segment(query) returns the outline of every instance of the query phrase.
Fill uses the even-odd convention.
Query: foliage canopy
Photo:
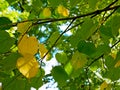
[[[0,0],[0,81],[2,84],[2,90],[30,90],[31,86],[37,89],[45,84],[51,82],[57,83],[57,87],[61,90],[94,90],[98,89],[102,90],[106,89],[107,90],[112,90],[110,89],[119,90],[120,88],[120,53],[120,0],[60,0]],[[46,73],[45,68],[46,63],[53,59],[51,58],[57,59],[58,65],[52,67],[51,73]]]

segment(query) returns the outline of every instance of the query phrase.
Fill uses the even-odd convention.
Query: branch
[[[69,28],[75,20],[76,19],[73,19],[66,29],[61,33],[54,43],[48,51],[49,52],[46,52],[44,56],[40,59],[42,61],[50,51],[51,51],[58,41],[62,36]]]
[[[116,6],[107,8],[108,6],[103,9],[94,11],[95,12],[86,13],[88,14],[83,14],[79,16],[70,17],[66,18],[62,18],[56,19],[52,18],[42,19],[35,19],[27,20],[15,23],[10,24],[6,24],[2,25],[2,27],[11,26],[12,27],[17,26],[18,23],[29,22],[30,21],[34,21],[33,24],[33,26],[40,24],[42,24],[52,22],[62,21],[67,20],[71,20],[80,18],[89,16],[93,15],[97,15],[105,11],[108,11],[113,10],[120,7],[120,5],[118,5]]]
[[[87,67],[88,68],[89,67],[98,60],[104,56],[104,54],[101,55],[97,58],[92,61]],[[115,47],[120,41],[119,39],[116,43],[111,46],[111,48]]]

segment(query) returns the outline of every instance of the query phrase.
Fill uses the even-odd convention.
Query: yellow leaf
[[[39,50],[41,58],[45,55],[48,51],[45,46],[44,44],[39,44]],[[49,58],[50,57],[49,52],[46,56],[46,58]]]
[[[69,10],[64,7],[65,6],[59,5],[57,9],[58,13],[66,17],[69,16]]]
[[[57,9],[58,13],[61,14],[63,13],[64,7],[61,5],[59,5]]]
[[[25,34],[22,38],[22,40],[21,38],[18,45],[18,49],[19,53],[23,54],[21,55],[27,54],[25,53],[32,54],[33,55],[37,53],[39,44],[37,38],[34,36],[29,37],[26,35]]]
[[[116,68],[120,66],[120,59],[115,65],[114,67]]]
[[[17,67],[22,74],[27,78],[31,78],[35,76],[37,74],[39,67],[39,65],[34,56],[30,54],[26,54],[22,57],[18,58],[17,63]]]
[[[87,62],[87,58],[86,55],[83,54],[77,51],[73,54],[71,62],[71,64],[76,71],[78,69],[84,67]]]
[[[101,85],[100,88],[100,90],[105,90],[108,86],[108,85],[105,80]]]
[[[69,13],[68,9],[65,8],[63,12],[63,16],[67,17],[68,15],[69,17]]]
[[[18,32],[22,33],[23,34],[27,31],[31,30],[30,29],[31,24],[32,26],[32,22],[22,22],[24,23],[19,23],[17,24]]]
[[[51,12],[49,8],[44,8],[43,11],[43,15],[46,19],[47,18],[51,16]]]

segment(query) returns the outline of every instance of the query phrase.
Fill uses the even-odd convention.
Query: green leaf
[[[78,34],[80,39],[86,40],[87,39],[96,31],[96,24],[94,24],[92,19],[88,18],[86,18],[85,21],[82,26],[80,30],[78,30],[76,34]]]
[[[19,1],[17,0],[5,0],[10,4],[11,4],[15,2],[15,1]]]
[[[33,0],[32,7],[33,11],[36,10],[34,11],[39,13],[41,6],[42,8],[42,4],[41,0]]]
[[[103,76],[106,78],[108,78],[112,80],[113,81],[118,80],[120,77],[120,73],[117,72],[120,72],[120,68],[112,68],[110,69],[108,70],[110,71],[106,71],[106,72]]]
[[[45,71],[42,69],[40,69],[37,75],[36,76],[36,77],[31,78],[30,81],[30,85],[35,88],[38,89],[41,85],[42,87],[43,83],[42,79],[45,74]]]
[[[84,67],[87,62],[87,56],[86,55],[81,53],[77,51],[73,54],[71,61],[71,63],[72,67],[76,70],[81,68]]]
[[[48,0],[50,4],[52,7],[56,7],[61,4],[62,4],[64,0]]]
[[[112,31],[112,33],[115,37],[116,36],[119,34],[120,25],[119,20],[120,22],[120,16],[116,15],[112,17],[107,23],[108,26],[111,27]]]
[[[70,0],[70,4],[72,7],[77,6],[75,5],[81,2],[81,0]]]
[[[115,61],[111,56],[107,56],[106,58],[105,56],[105,65],[106,65],[108,69],[114,68],[115,62]]]
[[[76,34],[70,37],[70,42],[73,47],[76,47],[76,44],[77,46],[80,40],[85,40],[89,38],[96,30],[96,24],[94,24],[92,19],[88,18],[86,18],[84,23],[82,25],[81,29],[78,29],[76,32]]]
[[[64,68],[67,74],[70,75],[71,74],[73,69],[71,63],[69,61],[65,66]]]
[[[10,29],[11,26],[8,24],[12,24],[12,22],[9,18],[5,17],[0,17],[0,30],[6,30]]]
[[[102,44],[104,45],[99,45],[96,50],[96,51],[93,55],[93,57],[97,58],[103,54],[106,54],[110,53],[111,49],[108,45]]]
[[[51,44],[49,45],[53,45],[59,36],[61,34],[57,31],[55,32],[53,32],[49,39],[48,38],[48,42]],[[60,38],[57,43],[56,43],[57,45],[60,41]]]
[[[3,86],[2,85],[3,89],[4,90],[31,90],[29,89],[25,89],[27,84],[25,83],[27,83],[26,80],[19,79],[15,77],[11,78],[6,78],[2,84]]]
[[[60,86],[64,86],[66,83],[67,78],[68,80],[68,76],[64,69],[60,66],[55,66],[52,70],[51,72],[53,73],[51,73],[56,82],[58,82],[59,87]]]
[[[6,71],[10,71],[16,68],[16,63],[17,59],[21,56],[19,53],[12,53],[8,56],[3,60],[2,60],[1,64],[2,62],[2,69],[4,69]]]
[[[96,9],[96,5],[98,1],[99,0],[88,0],[89,8]]]
[[[65,64],[67,61],[68,60],[67,57],[66,53],[62,52],[63,53],[57,53],[55,56],[58,62],[59,62],[63,64]]]
[[[92,56],[96,51],[95,45],[91,42],[86,42],[83,40],[81,40],[78,44],[77,49],[78,47],[78,51],[85,54],[89,56]]]
[[[10,50],[10,49],[13,45],[15,41],[15,39],[11,37],[10,37],[8,33],[4,31],[0,31],[0,53],[4,53]]]

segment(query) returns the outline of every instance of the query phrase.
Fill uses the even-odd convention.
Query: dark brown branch
[[[41,58],[41,62],[46,56],[53,48],[62,36],[69,28],[75,20],[74,18],[69,25],[67,27],[59,36],[51,47],[48,51],[49,52],[44,53],[46,54]]]
[[[94,15],[98,14],[97,15],[105,11],[113,10],[120,7],[120,5],[117,5],[117,6],[106,8],[100,10],[96,10],[96,11],[85,14],[83,14],[79,16],[70,17],[66,18],[52,19],[51,18],[43,19],[37,19],[27,20],[15,23],[2,25],[2,27],[5,26],[3,27],[10,26],[12,27],[17,26],[18,23],[29,22],[29,21],[33,21],[33,25],[44,24],[45,23],[54,22],[67,20],[71,20],[84,17]]]

